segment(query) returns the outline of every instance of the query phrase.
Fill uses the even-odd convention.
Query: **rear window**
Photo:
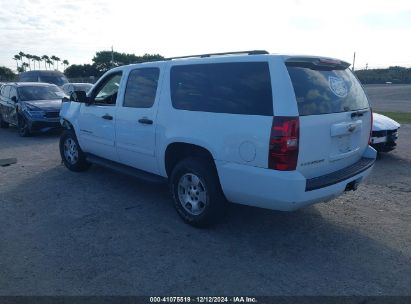
[[[333,70],[319,70],[303,67],[288,66],[287,68],[294,88],[300,116],[325,114],[351,111],[364,109],[369,107],[368,101],[361,85],[349,69]]]
[[[61,76],[51,76],[41,75],[40,78],[40,82],[51,83],[60,86],[65,85],[63,84],[68,83],[68,81],[65,77]]]
[[[171,94],[173,107],[177,109],[196,111],[239,114],[273,116],[273,111],[272,94],[269,68],[267,62],[239,62],[235,63],[198,64],[194,65],[181,65],[172,67],[170,76]]]

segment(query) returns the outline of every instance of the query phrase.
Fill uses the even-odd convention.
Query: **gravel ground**
[[[411,295],[411,126],[404,125],[401,130],[398,149],[379,158],[371,175],[357,191],[348,193],[328,203],[319,204],[290,213],[272,211],[238,205],[232,206],[225,222],[211,229],[203,230],[193,228],[183,223],[174,210],[165,186],[146,183],[96,166],[84,173],[72,173],[62,166],[58,152],[58,135],[46,135],[30,138],[19,138],[15,129],[0,130],[0,158],[18,157],[18,164],[0,168],[0,295],[231,295],[235,294],[264,295]]]
[[[406,112],[411,113],[411,85],[386,85],[366,85],[365,89],[371,101],[372,106],[374,111]]]

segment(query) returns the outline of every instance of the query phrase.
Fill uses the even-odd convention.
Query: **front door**
[[[116,103],[121,83],[122,72],[113,72],[102,79],[90,94],[90,104],[82,104],[79,119],[79,138],[82,149],[86,152],[114,161],[118,160],[115,144]]]
[[[160,69],[153,64],[152,66],[131,70],[128,76],[124,94],[120,100],[117,112],[116,131],[116,144],[119,157],[121,163],[143,170],[154,173],[158,173],[157,163],[155,157],[155,144],[156,116],[158,103],[157,99],[159,88],[158,87],[160,73]]]

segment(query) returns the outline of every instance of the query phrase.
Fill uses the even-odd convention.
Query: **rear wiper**
[[[363,116],[366,112],[367,114],[368,110],[361,110],[351,113],[351,118],[358,117],[359,117]]]

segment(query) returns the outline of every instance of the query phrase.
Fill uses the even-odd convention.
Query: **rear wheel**
[[[22,115],[18,115],[18,131],[20,136],[22,137],[26,137],[31,136],[31,131],[26,118]]]
[[[198,227],[204,227],[209,226],[217,222],[225,213],[227,202],[222,192],[216,170],[206,159],[198,158],[188,158],[179,162],[172,171],[170,178],[170,191],[172,195],[175,207],[177,211],[184,221],[191,225]]]
[[[69,170],[77,172],[84,171],[90,167],[90,163],[86,159],[84,152],[81,149],[79,145],[76,137],[73,131],[69,130],[65,130],[60,138],[60,145],[59,143],[61,157],[64,164]]]

